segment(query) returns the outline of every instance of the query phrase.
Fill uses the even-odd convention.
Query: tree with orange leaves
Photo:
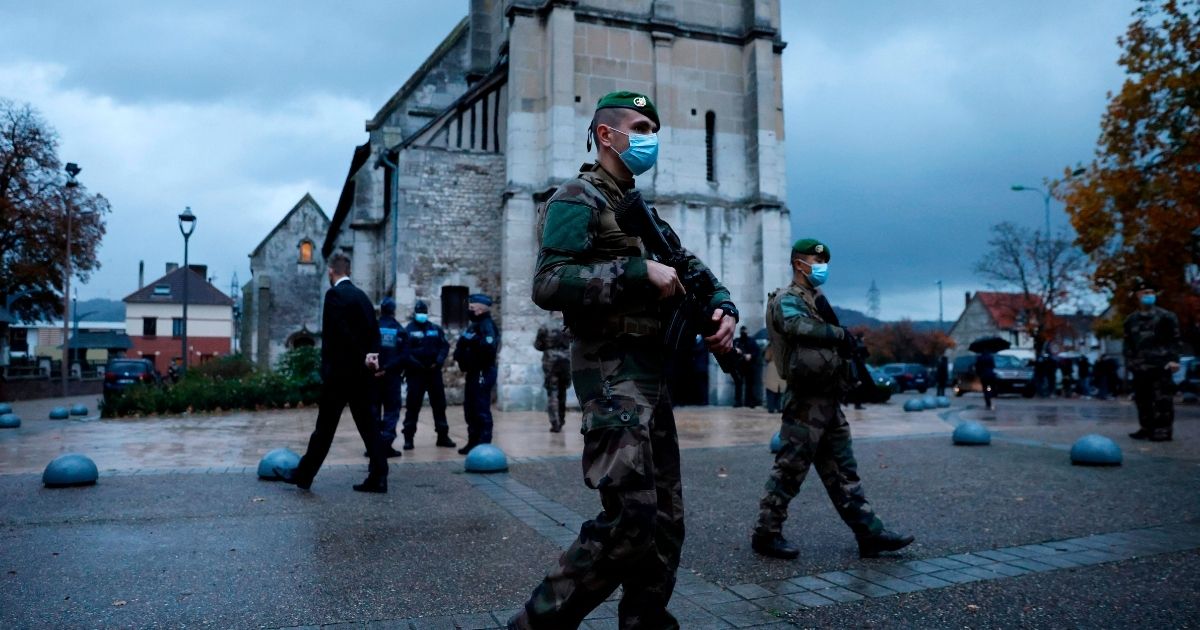
[[[1191,250],[1192,233],[1200,224],[1200,0],[1142,0],[1125,35],[1117,40],[1124,50],[1118,62],[1129,74],[1118,94],[1109,94],[1110,102],[1102,120],[1096,156],[1081,175],[1053,182],[1051,188],[1064,203],[1077,234],[1077,244],[1094,262],[1093,284],[1110,294],[1121,314],[1137,309],[1131,288],[1138,277],[1150,280],[1160,288],[1160,304],[1178,314],[1194,345],[1197,341],[1200,307],[1195,263]]]

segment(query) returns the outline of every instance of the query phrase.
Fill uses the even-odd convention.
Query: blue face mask
[[[1156,294],[1148,294],[1141,296],[1140,300],[1141,304],[1148,306],[1153,306],[1156,302]]]
[[[424,313],[416,313],[414,316],[415,321],[419,323],[426,323],[428,320],[428,314]]]
[[[614,128],[610,129],[629,138],[629,148],[618,154],[620,158],[633,175],[641,175],[656,165],[658,150],[658,139],[657,134],[629,134]]]
[[[814,287],[818,287],[824,284],[828,279],[829,272],[828,269],[828,263],[815,263],[810,265],[811,269],[811,272],[808,277]]]

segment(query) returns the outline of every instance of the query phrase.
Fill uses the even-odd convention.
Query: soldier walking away
[[[1133,440],[1170,441],[1173,437],[1174,405],[1173,399],[1175,387],[1172,374],[1179,368],[1180,328],[1176,314],[1156,305],[1157,297],[1156,288],[1147,281],[1139,279],[1134,287],[1140,308],[1125,319],[1123,348],[1126,368],[1132,375],[1134,396],[1140,428],[1129,435]]]
[[[406,354],[408,387],[406,399],[406,412],[403,426],[404,450],[412,450],[415,433],[424,398],[427,392],[437,435],[436,445],[440,447],[455,447],[456,443],[448,437],[449,429],[446,414],[446,401],[442,369],[449,352],[449,344],[442,328],[429,320],[427,303],[418,300],[414,306],[414,316],[405,329],[408,345]]]
[[[560,313],[555,312],[553,325],[544,325],[539,328],[534,344],[535,348],[543,353],[542,365],[544,374],[544,384],[547,394],[547,411],[550,423],[550,432],[560,433],[565,421],[567,389],[571,382],[570,351],[570,334],[562,325]]]
[[[403,454],[392,446],[397,435],[396,430],[400,414],[402,385],[404,374],[406,330],[395,318],[396,303],[390,296],[381,301],[379,322],[380,340],[380,364],[375,376],[374,398],[372,402],[372,413],[380,431],[384,452],[387,457],[399,457]]]
[[[562,184],[539,213],[540,248],[532,298],[542,309],[562,311],[572,335],[571,361],[573,381],[582,409],[584,484],[599,492],[603,512],[583,525],[577,539],[534,591],[522,610],[509,621],[508,628],[561,630],[576,627],[619,586],[623,587],[617,614],[620,628],[672,629],[681,627],[668,610],[685,533],[678,442],[665,371],[672,358],[665,349],[663,320],[672,313],[666,306],[685,291],[676,269],[650,258],[641,239],[620,229],[613,208],[635,188],[634,178],[653,167],[657,158],[659,117],[652,101],[645,95],[623,91],[602,96],[588,131],[588,148],[596,141],[597,162],[583,165],[577,177]],[[688,269],[713,280],[712,294],[692,294],[710,317],[705,343],[712,352],[729,353],[738,316],[728,292],[696,257],[687,254]],[[655,227],[672,240],[677,236],[667,223],[655,218]]]
[[[914,541],[913,537],[886,530],[865,497],[853,453],[851,432],[838,400],[851,388],[849,358],[853,351],[851,332],[824,319],[816,302],[822,297],[818,288],[828,279],[829,248],[818,240],[809,238],[796,241],[792,248],[791,261],[793,277],[790,285],[769,294],[766,320],[771,345],[781,351],[777,357],[780,376],[787,380],[790,394],[784,406],[780,435],[782,444],[766,486],[751,548],[759,554],[789,560],[798,557],[799,550],[781,535],[789,503],[796,496],[810,467],[815,468],[840,516],[856,536],[861,557],[876,557],[882,552],[899,550]]]
[[[738,337],[734,341],[734,351],[738,353],[737,370],[731,375],[734,383],[735,392],[734,407],[746,406],[752,408],[758,406],[754,390],[755,383],[754,374],[759,353],[758,347],[755,341],[749,337],[747,328],[742,326]]]
[[[351,259],[340,251],[329,258],[328,275],[331,288],[325,292],[322,319],[321,372],[322,382],[318,415],[306,452],[295,469],[274,470],[283,481],[307,490],[328,453],[343,411],[348,404],[357,429],[366,446],[369,459],[368,476],[364,482],[353,486],[356,492],[387,493],[388,466],[378,425],[370,411],[371,388],[375,373],[379,368],[380,329],[371,300],[350,282]]]
[[[465,455],[478,444],[490,444],[492,440],[493,422],[491,411],[491,397],[497,378],[497,356],[500,344],[500,334],[490,314],[492,300],[484,294],[474,294],[468,297],[469,324],[460,337],[454,350],[454,359],[465,375],[465,385],[463,406],[468,432],[468,443],[457,452]]]

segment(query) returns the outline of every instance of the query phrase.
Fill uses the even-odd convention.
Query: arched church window
[[[303,240],[299,246],[299,263],[304,264],[313,264],[314,244],[308,240]]]

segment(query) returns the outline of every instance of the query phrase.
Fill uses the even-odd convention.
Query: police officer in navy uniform
[[[380,364],[375,376],[375,397],[372,404],[372,412],[376,422],[380,427],[384,453],[388,457],[399,457],[403,454],[391,445],[397,436],[396,429],[400,414],[401,400],[401,390],[404,374],[407,333],[404,328],[395,318],[396,305],[392,297],[387,297],[381,302],[379,323],[380,335]]]
[[[436,431],[438,436],[436,445],[440,447],[455,447],[456,443],[447,436],[449,429],[446,414],[446,401],[442,369],[449,352],[449,344],[442,328],[429,320],[427,304],[423,301],[416,301],[413,319],[406,327],[407,343],[406,355],[408,388],[406,400],[407,409],[403,426],[404,450],[412,450],[418,419],[425,395],[428,394]]]
[[[497,379],[497,356],[500,344],[500,334],[490,314],[492,300],[484,294],[472,294],[468,299],[470,323],[462,334],[455,347],[454,358],[461,370],[465,373],[464,414],[468,429],[468,443],[457,452],[464,455],[477,445],[492,443],[492,432],[491,395]]]

